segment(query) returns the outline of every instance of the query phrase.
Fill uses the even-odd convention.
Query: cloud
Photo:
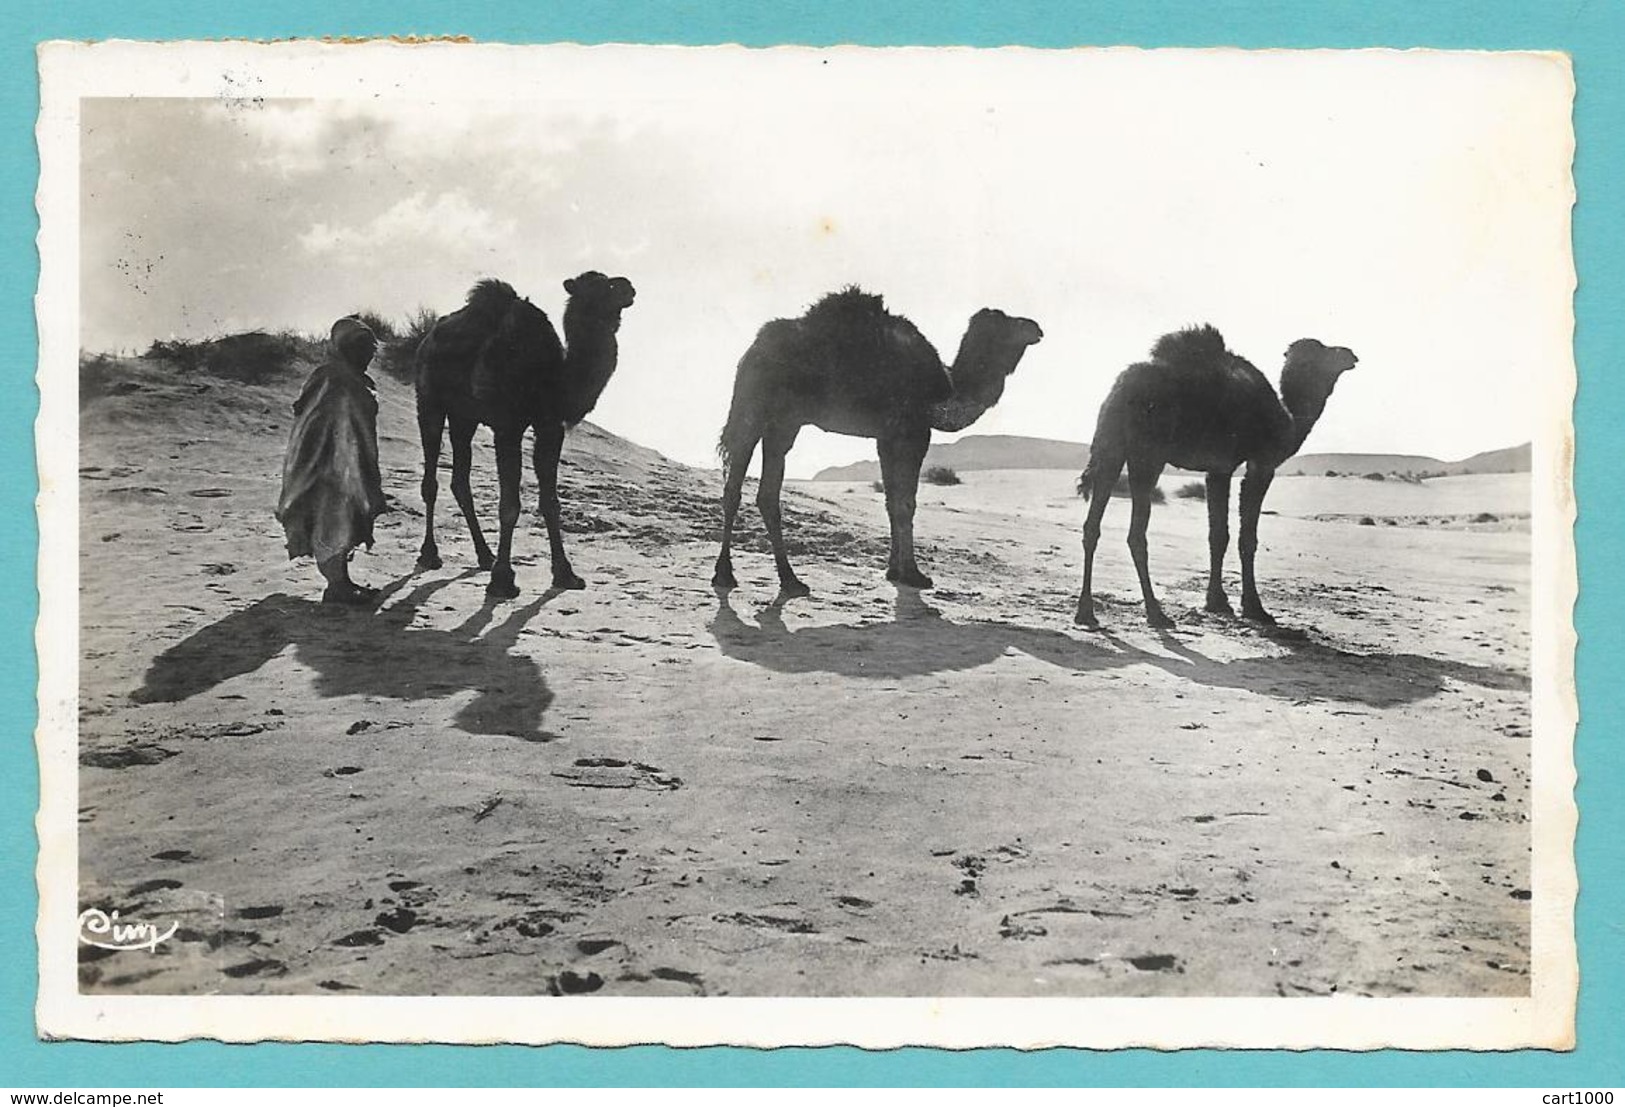
[[[442,193],[430,200],[420,191],[404,198],[358,228],[318,221],[297,237],[300,245],[311,254],[348,253],[417,244],[462,248],[479,248],[494,245],[513,236],[516,224],[474,204],[461,192]]]

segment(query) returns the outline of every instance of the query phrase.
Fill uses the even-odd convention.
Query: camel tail
[[[743,428],[742,405],[737,382],[726,421],[720,433],[716,448],[723,472],[727,473],[738,448]]]
[[[1088,501],[1091,497],[1094,474],[1096,470],[1096,460],[1092,451],[1091,455],[1077,481],[1077,490],[1084,500]]]

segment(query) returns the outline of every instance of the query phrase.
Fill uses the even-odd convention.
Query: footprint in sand
[[[221,970],[225,976],[236,978],[265,975],[285,975],[287,970],[284,962],[262,958],[226,967]]]
[[[549,981],[549,992],[554,995],[572,995],[587,994],[601,990],[605,981],[597,972],[590,972],[579,974],[565,969]]]
[[[398,907],[392,910],[381,913],[374,920],[376,924],[396,934],[404,934],[411,930],[419,920],[418,913],[406,907]]]
[[[763,929],[772,929],[794,934],[814,934],[819,932],[812,923],[805,920],[771,915],[759,915],[740,912],[726,914],[719,914],[712,917],[714,921],[723,922]]]
[[[572,787],[616,789],[637,788],[661,791],[671,791],[682,787],[683,781],[678,776],[667,774],[656,766],[609,757],[588,757],[576,759],[573,769],[553,771],[551,775],[564,780]]]
[[[178,751],[149,742],[133,742],[120,747],[82,750],[79,755],[79,763],[84,766],[108,769],[122,769],[138,766],[155,765],[176,755]]]
[[[1166,954],[1151,954],[1127,958],[1128,962],[1136,969],[1143,971],[1172,972],[1183,973],[1184,970],[1175,956]]]

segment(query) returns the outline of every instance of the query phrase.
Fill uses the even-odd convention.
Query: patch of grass
[[[1327,477],[1339,477],[1341,474],[1336,469],[1327,469],[1324,474]]]
[[[1110,495],[1119,498],[1129,498],[1131,494],[1127,473],[1119,474]],[[1080,496],[1086,496],[1089,492],[1089,486],[1081,473],[1075,485],[1076,493]],[[1158,486],[1153,486],[1150,496],[1151,503],[1160,504],[1165,502],[1166,496]]]
[[[884,493],[885,489],[883,481],[878,480],[871,482],[871,490],[877,493]]]
[[[1493,513],[1481,512],[1472,517],[1472,522],[1477,523],[1493,523],[1499,521],[1499,517]]]
[[[118,378],[118,360],[105,353],[82,354],[80,360],[79,398],[82,405],[107,395],[124,391]]]
[[[320,356],[313,341],[288,330],[272,334],[260,330],[202,340],[154,341],[141,358],[168,362],[184,374],[204,373],[224,379],[253,384],[265,382],[290,373],[298,360]]]
[[[1376,522],[1374,518],[1370,516],[1362,516],[1358,522],[1358,525],[1365,526],[1375,526]]]
[[[1377,481],[1384,481],[1386,478],[1385,474],[1378,472],[1370,472],[1363,475],[1363,479]]]
[[[370,329],[378,341],[380,348],[396,337],[395,329],[392,324],[376,312],[368,309],[355,313],[355,317]]]
[[[921,474],[921,480],[929,484],[947,486],[958,485],[963,483],[956,471],[949,467],[943,466],[931,466],[923,470]]]
[[[408,316],[400,328],[392,329],[390,339],[382,344],[375,362],[377,369],[395,379],[410,382],[415,378],[415,356],[419,345],[438,320],[438,315],[432,310],[421,307]]]
[[[1176,489],[1174,495],[1178,498],[1202,500],[1206,500],[1206,487],[1205,482],[1189,482]]]

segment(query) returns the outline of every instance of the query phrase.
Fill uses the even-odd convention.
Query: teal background
[[[769,4],[701,0],[447,5],[417,0],[282,0],[274,4],[123,0],[118,4],[0,2],[0,369],[15,391],[0,420],[0,469],[17,478],[0,488],[0,642],[10,663],[0,675],[0,770],[10,800],[0,810],[0,1016],[0,1087],[606,1085],[711,1085],[1524,1086],[1557,1090],[1625,1086],[1625,897],[1622,893],[1624,760],[1616,736],[1625,683],[1613,678],[1625,652],[1614,625],[1625,589],[1605,567],[1622,563],[1619,497],[1625,445],[1617,435],[1625,399],[1621,359],[1625,269],[1621,183],[1625,178],[1625,5],[1611,0],[1419,3],[1411,0],[1305,3],[1196,0],[1125,0],[1112,4],[850,0]],[[1575,415],[1581,601],[1576,616],[1581,719],[1578,741],[1581,990],[1577,1050],[1570,1054],[1159,1052],[1015,1051],[705,1050],[284,1045],[99,1045],[35,1041],[34,858],[38,778],[33,746],[36,620],[34,482],[36,219],[33,202],[38,166],[33,130],[39,104],[34,44],[52,39],[271,37],[465,34],[482,41],[924,45],[1351,47],[1369,46],[1563,50],[1573,55],[1578,86],[1576,239],[1579,391]]]

